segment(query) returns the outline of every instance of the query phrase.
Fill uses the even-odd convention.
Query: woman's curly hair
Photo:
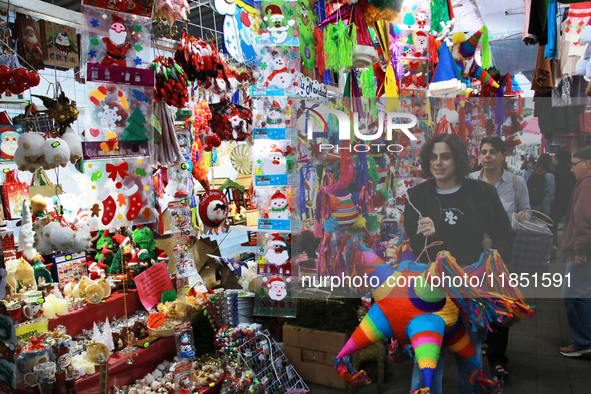
[[[457,135],[453,134],[439,134],[427,142],[421,151],[420,155],[422,170],[422,176],[425,178],[429,178],[433,177],[430,171],[431,154],[432,154],[435,144],[439,142],[443,142],[447,144],[451,151],[455,166],[455,174],[459,179],[466,178],[470,172],[470,159],[468,153],[467,147]]]

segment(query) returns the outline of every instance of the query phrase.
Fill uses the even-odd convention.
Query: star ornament
[[[135,58],[134,61],[135,65],[140,66],[142,64],[142,60],[139,56]]]
[[[134,29],[134,32],[139,33],[141,33],[142,29],[142,26],[138,24],[136,24],[133,29]]]
[[[99,26],[99,20],[95,18],[92,18],[90,21],[91,26],[95,28]]]
[[[88,57],[90,58],[94,58],[97,57],[97,51],[95,50],[90,50],[88,53]]]

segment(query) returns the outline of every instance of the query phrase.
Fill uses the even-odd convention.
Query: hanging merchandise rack
[[[274,340],[270,336],[269,331],[258,332],[254,338],[239,347],[240,358],[243,363],[256,374],[257,379],[265,384],[268,394],[283,393],[300,394],[309,393],[310,390]]]

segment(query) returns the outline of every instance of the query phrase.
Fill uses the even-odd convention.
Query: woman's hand
[[[427,217],[420,219],[418,223],[418,233],[420,233],[426,237],[427,237],[431,236],[435,234],[435,230],[434,223],[431,218]]]
[[[517,213],[517,219],[522,222],[527,220],[527,216],[525,211],[522,211]]]

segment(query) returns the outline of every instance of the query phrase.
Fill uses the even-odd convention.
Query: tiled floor
[[[512,327],[510,331],[510,340],[508,348],[509,367],[511,375],[510,381],[505,385],[504,394],[577,394],[590,392],[591,356],[574,359],[570,359],[560,355],[557,348],[570,344],[569,329],[562,299],[558,298],[537,298],[527,300],[532,305],[536,305],[538,312],[535,317],[525,319]],[[388,375],[383,393],[378,393],[376,383],[357,388],[355,392],[361,394],[409,394],[413,363],[407,361],[405,364],[389,365]],[[443,394],[456,393],[456,368],[452,357],[446,357],[446,369],[443,380]],[[312,394],[337,394],[346,393],[345,389],[339,389],[313,384],[308,384]],[[564,272],[564,263],[556,262],[549,265],[549,272]],[[486,361],[484,371],[487,376],[492,376],[491,369]]]

